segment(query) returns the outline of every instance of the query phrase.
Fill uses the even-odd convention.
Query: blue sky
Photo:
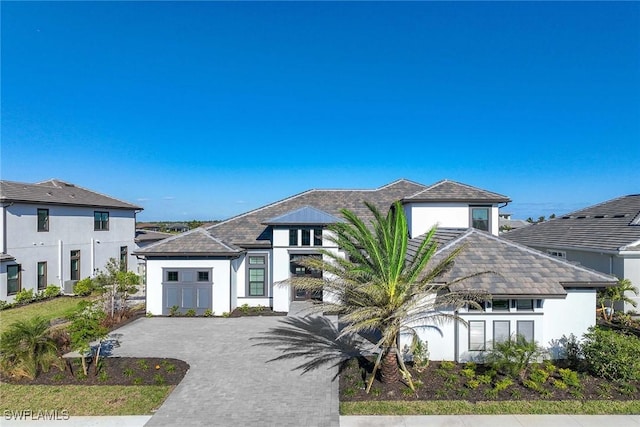
[[[402,2],[191,2],[2,2],[1,177],[7,180],[35,182],[55,177],[144,206],[139,220],[222,219],[311,188],[374,188],[403,177],[426,185],[447,178],[510,196],[513,201],[506,209],[521,218],[564,213],[611,198],[640,192],[640,6],[639,2]]]

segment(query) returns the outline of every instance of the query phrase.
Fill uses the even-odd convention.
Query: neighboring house
[[[512,214],[506,213],[499,213],[499,227],[500,233],[504,233],[509,232],[516,229],[526,227],[533,224],[525,220],[517,219],[512,219]]]
[[[635,287],[640,287],[640,193],[617,198],[567,214],[521,230],[512,231],[503,237],[572,262],[578,262],[586,267],[618,277],[629,279]],[[640,304],[640,298],[630,294],[629,297],[634,298]],[[628,303],[626,310],[634,308]]]
[[[135,253],[146,260],[147,284],[147,311],[157,315],[167,315],[175,305],[183,312],[193,308],[199,315],[208,309],[219,315],[244,304],[268,306],[277,311],[288,311],[291,301],[324,297],[278,283],[293,276],[322,274],[304,268],[295,261],[304,256],[320,256],[318,249],[341,252],[328,238],[327,226],[342,220],[340,210],[347,207],[368,222],[372,215],[363,203],[368,201],[385,213],[395,201],[401,201],[407,217],[413,247],[432,226],[438,225],[439,257],[458,245],[466,245],[448,279],[470,273],[490,270],[495,273],[476,277],[465,284],[490,292],[496,299],[483,310],[460,313],[470,323],[441,325],[442,335],[423,331],[433,359],[472,360],[480,356],[493,339],[503,339],[516,332],[551,346],[570,332],[579,336],[595,323],[595,288],[613,285],[614,279],[498,237],[498,209],[510,201],[508,197],[449,180],[426,186],[406,180],[399,180],[374,190],[309,190],[205,228],[198,228],[145,247]]]
[[[136,230],[140,230],[155,231],[159,232],[161,230],[161,226],[159,224],[153,223],[136,223]]]
[[[135,232],[135,252],[143,248],[159,241],[175,235],[175,234],[156,231],[152,231],[148,229],[142,229],[138,228]],[[139,290],[139,294],[145,295],[146,285],[145,281],[146,277],[145,263],[143,259],[138,259],[137,269],[137,273],[142,279],[142,286]]]
[[[185,232],[189,230],[189,228],[186,224],[182,223],[174,223],[166,226],[167,231],[180,233]]]
[[[118,260],[130,270],[135,271],[137,261],[133,255],[135,230],[135,216],[141,207],[58,180],[51,180],[34,184],[5,181],[0,181],[0,202],[3,210],[0,219],[1,241],[0,300],[12,301],[15,294],[23,289],[32,289],[37,292],[52,284],[62,287],[64,291],[70,293],[75,281],[95,275],[98,270],[103,268],[111,257]]]

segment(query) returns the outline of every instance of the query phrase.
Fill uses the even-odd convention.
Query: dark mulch
[[[100,359],[97,374],[93,363],[89,363],[88,376],[84,376],[80,359],[69,359],[65,370],[61,371],[54,367],[48,373],[41,373],[33,380],[12,378],[4,376],[0,377],[0,381],[14,384],[27,385],[177,385],[183,378],[189,369],[189,365],[185,362],[180,360],[167,358],[149,358],[109,357]]]
[[[366,394],[365,389],[373,364],[369,361],[363,361],[359,364],[354,361],[340,374],[340,401],[401,400],[405,401],[464,400],[472,402],[485,401],[532,400],[640,400],[640,382],[621,384],[595,377],[583,372],[579,373],[580,386],[561,389],[561,385],[555,381],[561,379],[557,371],[548,378],[539,391],[524,386],[520,380],[514,379],[512,384],[501,391],[495,392],[496,383],[504,379],[505,375],[495,374],[490,384],[475,384],[462,374],[465,364],[455,364],[451,367],[442,368],[441,362],[433,362],[422,372],[418,372],[409,366],[414,383],[417,384],[417,395],[403,382],[392,384],[382,384],[378,377],[374,382],[370,393]],[[482,365],[478,365],[471,380],[478,380],[480,376],[487,373],[488,369]]]
[[[280,312],[274,311],[269,307],[252,307],[242,306],[238,307],[231,312],[229,316],[234,318],[238,317],[253,316],[285,316],[288,314],[285,312]]]

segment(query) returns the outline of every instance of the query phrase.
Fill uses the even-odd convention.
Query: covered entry
[[[303,266],[295,261],[301,258],[310,257],[322,258],[322,254],[290,254],[291,276],[294,277],[309,277],[322,278],[322,271],[313,270]],[[313,299],[318,300],[322,300],[322,291],[316,291],[312,292],[307,290],[299,289],[293,287],[293,294],[292,299],[295,301],[300,301]]]

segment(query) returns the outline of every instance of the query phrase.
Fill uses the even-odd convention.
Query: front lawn
[[[3,383],[0,386],[0,411],[10,411],[31,410],[35,412],[40,411],[67,410],[70,416],[148,415],[153,414],[163,403],[175,386],[171,385],[133,386],[85,386],[69,385],[61,386],[39,385],[19,385]]]
[[[32,303],[26,305],[14,307],[0,311],[0,334],[6,331],[11,324],[19,320],[25,320],[30,319],[36,316],[40,316],[47,320],[51,320],[59,318],[67,318],[74,314],[78,309],[78,304],[82,301],[91,299],[91,297],[78,297],[62,296],[53,299]]]

